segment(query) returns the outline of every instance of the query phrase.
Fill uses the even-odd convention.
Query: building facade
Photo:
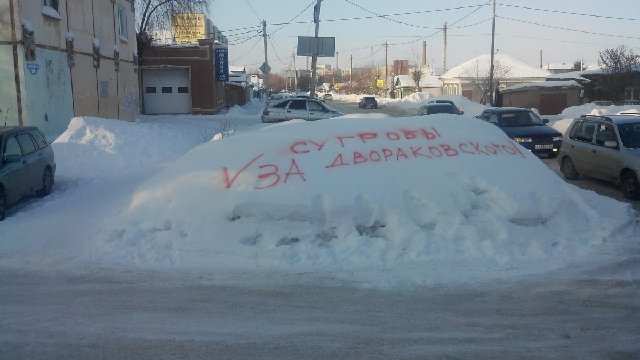
[[[94,116],[106,118],[133,120],[138,112],[139,100],[134,10],[132,0],[41,0],[37,1],[17,0],[0,0],[0,76],[0,116],[2,124],[23,126],[34,125],[39,127],[50,137],[56,136],[66,129],[71,118],[75,116]]]

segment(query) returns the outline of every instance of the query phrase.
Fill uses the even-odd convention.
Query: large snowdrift
[[[599,254],[620,228],[632,221],[629,206],[580,190],[566,183],[533,156],[507,138],[497,127],[466,116],[441,115],[437,116],[383,119],[338,118],[314,122],[291,122],[271,125],[198,146],[137,189],[125,210],[105,224],[92,251],[95,260],[128,266],[171,267],[215,269],[257,269],[297,271],[412,268],[410,281],[421,282],[443,276],[456,279],[461,268],[470,276],[508,269],[513,273],[543,271],[566,265],[567,261],[579,262]]]

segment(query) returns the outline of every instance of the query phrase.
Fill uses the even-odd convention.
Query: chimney
[[[427,61],[427,48],[426,41],[423,41],[422,58],[421,65],[422,67],[426,67]]]

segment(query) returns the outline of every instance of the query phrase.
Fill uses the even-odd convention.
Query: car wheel
[[[0,221],[4,220],[6,217],[7,205],[6,201],[6,197],[3,189],[1,187],[0,190]]]
[[[620,183],[622,191],[625,197],[631,199],[635,200],[640,199],[640,184],[636,175],[634,171],[628,171],[622,174]]]
[[[44,172],[43,174],[42,181],[42,187],[38,192],[38,196],[43,197],[48,195],[51,193],[53,184],[53,177],[51,169],[47,167]]]
[[[560,169],[566,179],[570,180],[574,180],[578,178],[579,174],[575,168],[574,164],[570,157],[565,157],[562,161]]]

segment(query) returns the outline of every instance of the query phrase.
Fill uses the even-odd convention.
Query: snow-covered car
[[[463,115],[464,113],[452,100],[438,99],[436,100],[432,100],[427,103],[430,104],[443,104],[441,103],[449,104],[455,107],[456,110],[459,115]]]
[[[545,156],[549,158],[557,158],[559,150],[562,144],[562,134],[556,130],[547,125],[548,119],[541,119],[536,113],[531,110],[526,108],[508,107],[502,108],[494,107],[485,109],[478,118],[493,124],[499,127],[513,140],[537,156]]]
[[[328,106],[319,100],[302,98],[291,98],[279,102],[268,105],[263,111],[261,118],[262,123],[273,123],[296,119],[300,119],[310,121],[325,119],[344,115],[343,113]]]
[[[458,108],[456,106],[449,103],[429,103],[420,107],[417,114],[420,116],[424,115],[441,114],[449,114],[462,115]]]
[[[582,174],[620,184],[624,196],[631,199],[640,199],[640,115],[610,115],[604,116],[584,115],[574,120],[565,134],[558,159],[561,171],[566,179],[577,179]]]
[[[5,218],[9,206],[28,196],[35,194],[39,196],[45,196],[51,193],[56,167],[53,150],[42,133],[35,127],[0,126],[0,148],[1,152],[0,165],[0,221]]]

